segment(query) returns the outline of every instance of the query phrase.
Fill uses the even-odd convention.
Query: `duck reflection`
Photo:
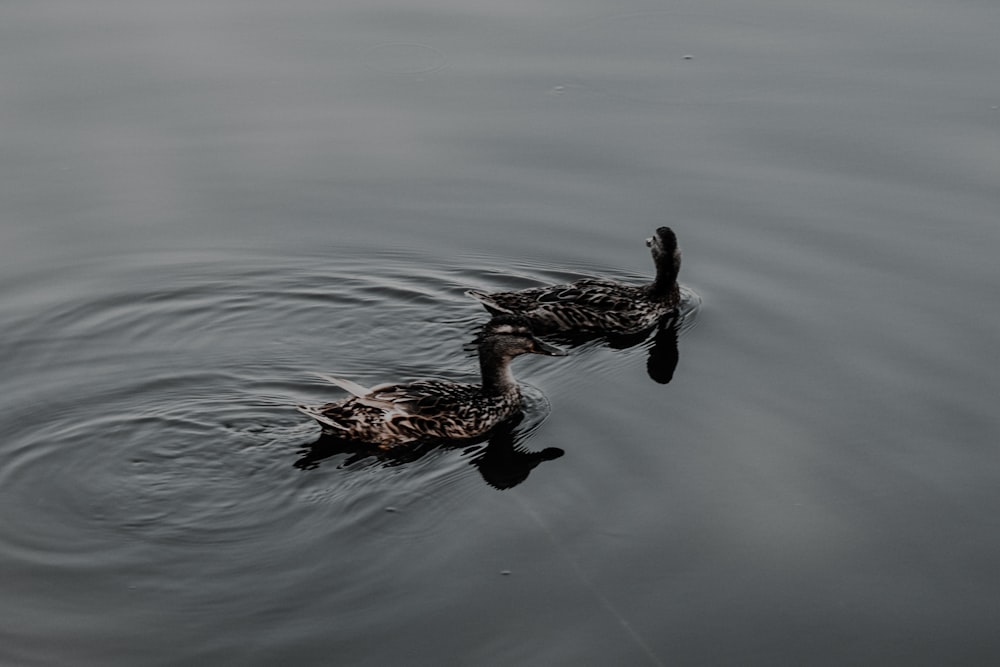
[[[489,439],[485,447],[474,447],[466,450],[467,454],[472,453],[470,464],[476,467],[483,479],[492,487],[499,490],[510,489],[526,480],[532,470],[543,462],[561,458],[564,454],[564,450],[554,447],[549,447],[539,451],[529,451],[520,444],[526,439],[526,433],[519,433],[515,428],[505,428]]]
[[[647,361],[647,373],[652,380],[660,384],[668,384],[672,379],[679,362],[679,348],[678,344],[679,330],[679,318],[671,318],[669,322],[665,322],[658,325],[651,339],[652,343],[649,347]]]
[[[543,462],[559,458],[565,454],[562,449],[551,447],[538,451],[530,451],[521,444],[537,429],[538,423],[526,428],[518,428],[524,420],[523,413],[514,416],[485,436],[471,441],[451,442],[424,442],[401,446],[386,450],[371,444],[347,440],[325,433],[304,448],[302,455],[293,464],[297,469],[310,470],[318,468],[324,460],[343,455],[337,467],[344,468],[368,459],[388,468],[414,462],[437,448],[455,449],[462,448],[471,466],[475,467],[488,485],[499,490],[509,489],[525,481],[533,469]]]
[[[663,319],[651,328],[636,333],[624,334],[571,333],[565,332],[544,337],[566,347],[578,347],[588,343],[603,344],[613,349],[623,350],[644,344],[648,349],[647,366],[647,374],[655,383],[666,384],[672,380],[679,361],[678,339],[683,317],[670,316]]]
[[[671,381],[679,362],[679,333],[693,324],[687,316],[695,309],[690,308],[679,315],[668,315],[652,326],[641,331],[625,334],[585,331],[567,331],[541,334],[540,337],[564,348],[575,348],[587,345],[605,345],[612,349],[623,350],[645,344],[648,350],[647,365],[647,375],[657,384],[666,384]],[[468,353],[474,353],[481,340],[478,335],[462,347]]]

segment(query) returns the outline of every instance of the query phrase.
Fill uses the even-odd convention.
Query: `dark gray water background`
[[[1000,5],[986,0],[505,2],[288,2],[5,1],[0,15],[0,665],[968,665],[1000,662],[1000,457],[997,288],[1000,283]],[[653,343],[621,350],[590,343],[563,359],[519,359],[515,371],[528,386],[529,414],[500,453],[565,451],[491,487],[482,449],[433,449],[403,462],[309,448],[319,431],[292,407],[341,395],[310,374],[333,371],[364,383],[419,376],[474,378],[475,362],[463,348],[485,315],[462,290],[522,287],[596,274],[641,281],[652,269],[643,239],[663,223],[676,229],[685,255],[681,281],[704,301],[678,336],[679,362],[670,383],[653,382],[646,370]]]

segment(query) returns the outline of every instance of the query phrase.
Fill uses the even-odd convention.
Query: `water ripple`
[[[395,539],[432,535],[441,530],[451,512],[486,482],[499,489],[524,480],[535,465],[562,452],[530,453],[530,437],[548,413],[548,404],[532,377],[544,388],[554,381],[554,364],[518,363],[518,374],[527,380],[527,419],[500,444],[487,443],[460,450],[444,448],[408,461],[365,460],[314,470],[293,465],[317,429],[293,410],[296,403],[331,396],[331,388],[314,382],[312,371],[342,371],[362,382],[425,376],[475,379],[476,360],[463,349],[487,315],[463,294],[464,289],[510,278],[480,259],[460,258],[445,267],[400,249],[375,252],[345,251],[340,257],[262,257],[216,254],[204,262],[178,256],[72,266],[21,283],[9,303],[1,406],[12,424],[1,451],[0,500],[13,511],[0,550],[35,563],[111,568],[143,558],[143,544],[173,549],[229,547],[268,540],[302,520],[303,507],[322,516],[328,531]],[[535,283],[576,277],[574,270],[520,266],[522,280]]]

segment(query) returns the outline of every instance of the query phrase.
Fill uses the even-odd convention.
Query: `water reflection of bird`
[[[652,380],[660,384],[666,384],[671,381],[679,361],[679,332],[691,322],[687,318],[690,311],[677,315],[669,315],[649,328],[641,331],[628,334],[615,334],[592,332],[563,332],[547,335],[546,338],[561,346],[574,348],[590,344],[602,344],[618,351],[643,345],[648,349],[647,366],[647,373]]]
[[[302,470],[312,470],[318,468],[324,460],[340,455],[345,455],[338,467],[347,467],[370,458],[386,467],[397,466],[415,461],[439,447],[454,449],[461,447],[469,457],[469,463],[475,467],[486,482],[495,489],[504,490],[511,488],[526,480],[532,470],[543,462],[561,457],[565,453],[562,449],[551,447],[535,452],[527,450],[521,444],[535,428],[524,430],[518,428],[523,419],[523,414],[517,414],[497,427],[487,435],[469,441],[459,442],[419,442],[388,449],[369,444],[339,438],[334,434],[324,433],[314,442],[309,445],[303,455],[292,464]]]
[[[647,373],[652,380],[660,384],[666,384],[671,381],[679,361],[678,335],[680,322],[679,318],[669,318],[665,321],[661,322],[652,338],[652,342],[648,350],[647,365]]]
[[[471,289],[466,294],[479,301],[493,314],[513,314],[525,317],[536,332],[542,334],[562,332],[595,332],[624,335],[647,331],[666,316],[677,311],[680,304],[680,291],[677,281],[681,263],[681,255],[674,232],[669,227],[661,227],[645,242],[651,251],[656,268],[655,280],[645,285],[631,285],[608,279],[588,278],[569,284],[532,288],[520,291],[488,293]]]
[[[553,460],[564,455],[564,450],[554,447],[549,447],[537,452],[529,451],[521,446],[515,430],[511,428],[499,430],[489,441],[486,446],[474,454],[470,461],[478,470],[483,479],[492,487],[499,490],[507,490],[525,481],[532,470],[543,462]]]
[[[369,389],[347,380],[326,376],[321,376],[354,395],[350,398],[317,406],[299,406],[299,410],[318,421],[324,431],[345,439],[369,443],[386,448],[417,441],[470,439],[482,435],[521,411],[522,396],[520,388],[510,371],[510,362],[517,356],[530,353],[563,357],[565,352],[536,338],[527,323],[521,318],[507,316],[495,318],[484,326],[479,337],[478,350],[482,380],[479,385],[438,380],[421,380],[407,383],[385,384]]]

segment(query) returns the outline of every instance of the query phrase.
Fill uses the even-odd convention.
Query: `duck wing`
[[[437,439],[460,439],[477,437],[514,411],[520,403],[519,393],[485,396],[480,386],[436,380],[424,380],[406,383],[378,385],[359,397],[361,386],[350,382],[345,383],[338,378],[326,378],[335,384],[349,387],[354,396],[320,406],[299,406],[299,410],[320,422],[326,429],[348,439],[377,443],[381,446],[392,446],[416,440]]]
[[[649,285],[631,285],[604,278],[587,278],[568,284],[540,287],[514,292],[503,292],[476,297],[491,311],[510,312],[529,318],[539,333],[551,333],[565,331],[604,331],[621,333],[637,331],[651,326],[662,313],[662,305],[649,299]]]
[[[479,386],[435,380],[424,380],[407,383],[387,383],[368,388],[349,380],[320,373],[314,375],[351,393],[357,403],[391,412],[409,413],[420,412],[438,412],[468,400],[472,396],[478,393]]]
[[[520,392],[497,395],[484,395],[480,386],[476,385],[433,380],[424,380],[401,385],[386,386],[373,390],[374,400],[391,402],[395,409],[384,413],[384,419],[396,429],[418,440],[427,438],[462,439],[478,437],[517,410],[520,404]]]
[[[586,279],[567,285],[559,285],[547,288],[538,288],[537,293],[533,294],[533,301],[539,306],[549,305],[554,306],[573,306],[600,311],[622,311],[633,307],[641,288],[636,287],[609,280],[595,279]]]
[[[432,416],[452,411],[457,406],[466,404],[472,399],[480,394],[480,386],[436,380],[422,380],[408,383],[378,385],[369,394],[359,399],[359,402],[393,412],[398,412],[410,416]]]
[[[514,292],[504,292],[487,295],[483,298],[477,298],[486,305],[508,312],[524,313],[536,310],[549,310],[570,307],[576,309],[586,309],[598,312],[624,311],[634,307],[635,301],[643,295],[643,288],[605,279],[594,278],[581,280],[574,283],[535,288]]]
[[[532,288],[516,291],[488,293],[476,290],[468,290],[465,294],[480,302],[495,314],[502,313],[514,314],[529,311],[544,305],[551,306],[569,305],[580,306],[588,306],[600,309],[615,308],[606,298],[617,291],[623,291],[631,295],[636,288],[607,279],[589,278],[572,283]]]

